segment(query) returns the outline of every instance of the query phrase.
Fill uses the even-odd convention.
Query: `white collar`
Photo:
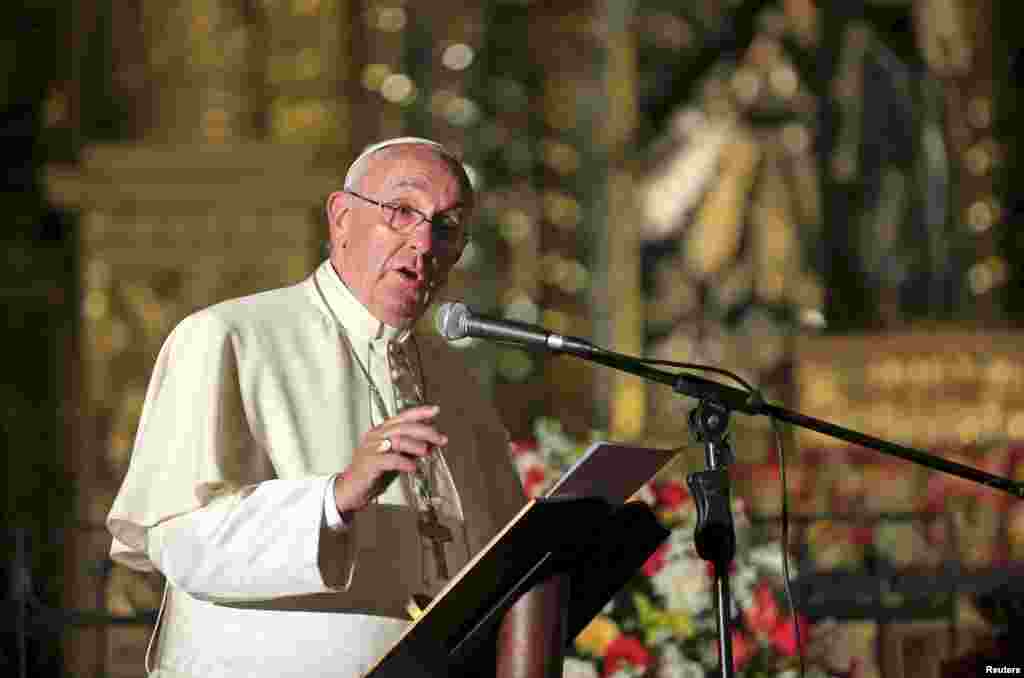
[[[347,286],[335,270],[328,258],[318,268],[314,274],[317,283],[323,294],[325,302],[337,320],[353,341],[359,344],[381,341],[385,343],[391,341],[404,342],[411,333],[411,328],[396,328],[378,319],[361,303]]]

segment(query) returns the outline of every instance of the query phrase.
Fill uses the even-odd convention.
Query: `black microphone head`
[[[438,331],[444,338],[450,341],[465,338],[467,334],[465,327],[465,318],[470,313],[466,305],[458,302],[446,302],[439,307],[435,317],[435,324]]]

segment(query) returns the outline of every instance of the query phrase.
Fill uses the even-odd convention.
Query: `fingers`
[[[404,410],[384,423],[397,422],[406,422],[421,421],[431,419],[439,412],[440,408],[435,405],[421,405]]]
[[[374,464],[378,473],[385,473],[389,471],[394,471],[407,473],[411,473],[415,471],[417,467],[414,459],[401,453],[386,453],[377,456],[374,460]]]
[[[432,425],[432,421],[439,411],[438,406],[428,405],[415,407],[404,411],[365,433],[359,446],[355,451],[346,480],[340,483],[343,494],[337,498],[338,505],[354,510],[364,507],[369,500],[383,492],[399,473],[414,473],[417,469],[416,459],[429,455],[433,447],[447,445],[448,437],[442,434]]]
[[[418,441],[442,447],[448,443],[448,437],[431,426],[415,423],[387,423],[378,428],[374,434],[380,438],[390,438],[393,446],[398,442],[396,438],[400,437]]]
[[[429,455],[433,447],[444,445],[448,439],[443,436],[440,437],[443,442],[438,442],[411,435],[393,433],[385,438],[378,444],[377,449],[380,454],[398,453],[418,457]]]
[[[368,432],[365,441],[374,444],[377,452],[400,451],[420,456],[429,452],[429,446],[445,446],[448,442],[448,438],[429,423],[437,415],[439,408],[435,406],[419,406],[404,411]],[[384,441],[390,439],[390,444]]]
[[[349,466],[345,473],[339,474],[335,480],[335,499],[339,512],[362,510],[377,496],[383,493],[400,473],[412,473],[417,469],[414,459],[398,453],[386,453],[364,457],[359,461]]]

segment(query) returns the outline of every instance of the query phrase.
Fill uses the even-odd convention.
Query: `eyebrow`
[[[422,190],[427,190],[428,182],[422,179],[413,177],[399,179],[389,187],[393,189],[412,188]],[[461,200],[438,213],[447,213],[457,209],[468,209],[468,204]]]

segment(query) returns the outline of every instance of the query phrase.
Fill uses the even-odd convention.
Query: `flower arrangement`
[[[955,525],[959,560],[968,568],[1002,566],[1011,561],[1019,561],[1024,554],[1021,536],[1024,531],[1024,511],[1007,493],[945,473],[932,472],[927,475],[923,509],[938,514],[949,516],[953,525],[937,522],[928,533],[929,544],[944,550],[954,535],[947,528]],[[1024,446],[1001,440],[992,440],[942,455],[948,460],[974,467],[998,476],[1019,480],[1024,476]]]
[[[864,568],[870,560],[879,560],[895,568],[937,568],[954,556],[967,569],[1005,566],[1024,557],[1024,510],[1012,502],[1012,496],[994,488],[862,448],[802,448],[802,465],[788,472],[800,478],[804,496],[797,495],[798,509],[806,513],[832,514],[835,518],[814,520],[803,535],[809,561],[816,569],[853,571]],[[936,456],[1003,477],[1024,479],[1024,445],[1004,440],[992,440],[958,448],[931,451]],[[762,468],[751,469],[752,481],[765,489],[765,504],[777,497],[778,467],[765,463]]]
[[[719,670],[713,567],[697,555],[692,538],[698,515],[685,484],[676,479],[665,479],[647,485],[639,492],[672,535],[654,552],[633,579],[619,592],[577,637],[565,660],[564,675],[568,678],[700,678],[716,675]],[[796,621],[783,607],[782,557],[779,544],[762,538],[747,517],[742,500],[734,500],[733,510],[738,547],[730,578],[733,597],[732,649],[738,677],[797,676],[799,672]],[[595,431],[583,442],[566,435],[558,421],[541,419],[534,423],[534,439],[513,442],[512,455],[527,493],[531,497],[543,493],[600,434]],[[855,665],[843,674],[826,666],[821,648],[827,625],[815,628],[801,617],[800,628],[809,677],[856,674]]]

